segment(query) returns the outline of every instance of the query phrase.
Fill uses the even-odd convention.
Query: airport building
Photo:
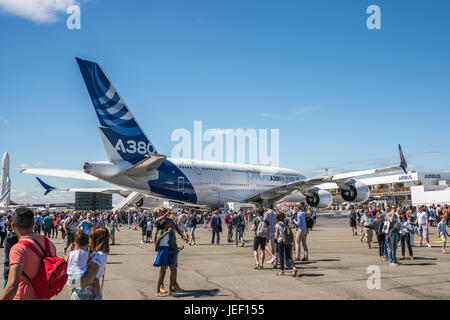
[[[112,194],[99,193],[91,192],[75,192],[75,210],[112,210]]]

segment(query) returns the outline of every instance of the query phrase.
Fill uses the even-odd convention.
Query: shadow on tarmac
[[[414,260],[430,260],[434,261],[438,259],[436,258],[421,257],[414,257]]]
[[[315,274],[303,273],[299,273],[298,277],[318,277],[326,275],[322,273],[320,274]]]
[[[217,294],[221,291],[218,289],[212,289],[208,290],[184,290],[184,291],[177,294],[176,298],[191,297],[195,298],[208,297],[217,296]]]
[[[436,265],[436,263],[429,263],[423,262],[425,263],[411,263],[405,264],[407,263],[401,263],[401,266],[425,266]]]

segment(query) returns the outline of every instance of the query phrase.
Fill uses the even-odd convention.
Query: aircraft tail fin
[[[50,193],[51,191],[56,190],[56,188],[51,186],[47,184],[39,178],[37,176],[36,178],[41,185],[46,191],[44,192],[44,196]]]
[[[0,198],[0,207],[6,207],[8,202],[10,191],[11,190],[6,190],[6,191]]]
[[[135,118],[122,98],[103,70],[97,63],[76,58],[79,67],[100,123],[99,131],[107,153],[110,160],[115,161],[125,160],[133,164],[133,165],[143,160],[147,154],[154,154],[158,152],[142,130]]]
[[[400,144],[398,144],[399,151],[400,157],[400,166],[404,172],[406,175],[407,173],[407,163],[404,156],[402,149]]]

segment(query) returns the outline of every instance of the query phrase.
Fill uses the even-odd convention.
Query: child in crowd
[[[81,278],[85,277],[88,266],[90,261],[89,250],[89,236],[81,230],[78,230],[75,234],[75,248],[66,258],[68,265],[67,271],[68,277],[68,286],[75,288],[79,287]],[[95,297],[100,296],[100,287],[98,279],[96,279],[93,284],[93,290]]]
[[[115,245],[115,230],[120,231],[118,227],[118,224],[114,217],[112,218],[109,224],[110,231],[111,245]]]
[[[154,224],[154,222],[153,217],[149,214],[146,220],[146,243],[151,243],[153,242],[152,237],[152,232]]]
[[[447,224],[446,223],[447,219],[445,215],[444,215],[439,223],[437,227],[438,235],[439,238],[439,235],[442,241],[442,253],[447,253],[446,250],[446,245],[448,233],[446,228]]]
[[[107,255],[110,253],[109,242],[110,235],[108,231],[105,227],[99,227],[94,229],[90,236],[90,247],[93,252],[90,259],[90,264],[98,264],[98,271],[93,282],[91,283],[93,286],[94,300],[102,300],[102,291],[100,288],[99,280],[103,277],[106,269],[107,261]]]

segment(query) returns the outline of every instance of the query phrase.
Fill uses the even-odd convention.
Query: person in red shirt
[[[41,257],[37,256],[31,249],[22,244],[18,243],[12,247],[9,255],[10,261],[10,269],[7,284],[0,298],[0,300],[42,300],[31,285],[24,273],[31,279],[35,278],[38,274],[41,263]],[[11,227],[19,239],[29,241],[40,251],[39,247],[34,243],[33,239],[38,242],[41,247],[45,247],[44,238],[45,237],[33,232],[34,214],[30,209],[24,207],[16,209],[12,216],[12,222]],[[50,251],[51,255],[56,255],[56,247],[50,240]]]

